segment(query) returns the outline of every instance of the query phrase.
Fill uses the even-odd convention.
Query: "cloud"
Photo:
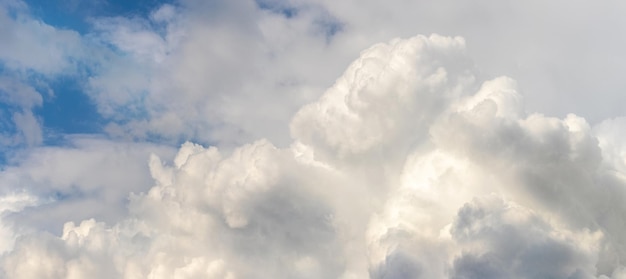
[[[613,55],[625,43],[610,32],[620,33],[619,14],[610,12],[596,25],[598,7],[580,3],[506,5],[483,0],[463,7],[445,1],[434,9],[423,4],[314,1],[259,1],[225,2],[183,1],[158,7],[146,18],[91,18],[92,30],[86,34],[55,28],[31,17],[24,4],[4,1],[0,13],[0,34],[9,43],[1,45],[0,99],[12,110],[4,115],[2,144],[30,147],[16,152],[0,173],[0,224],[1,278],[565,278],[624,278],[624,192],[626,167],[623,117],[600,121],[606,114],[587,104],[607,104],[605,97],[575,105],[562,102],[564,95],[579,100],[590,100],[583,92],[605,91],[610,100],[620,100],[611,92],[621,84],[619,63],[595,63]],[[35,110],[43,104],[45,86],[28,84],[42,76],[42,84],[60,75],[84,75],[84,89],[108,123],[106,131],[113,139],[68,136],[69,147],[41,147],[45,137]],[[186,142],[175,157],[170,146],[123,142],[127,139],[173,142],[191,139],[213,147]],[[464,37],[447,37],[436,35],[397,39],[392,37],[435,31]],[[342,74],[338,71],[361,49],[378,41],[390,41],[367,48]],[[588,44],[580,44],[580,32],[565,32],[580,29]],[[564,15],[557,23],[552,16],[556,10]],[[512,74],[520,81],[495,75]],[[562,13],[561,7],[572,8],[572,13]],[[470,57],[483,64],[476,68]]]
[[[33,110],[41,106],[43,102],[41,94],[34,88],[16,79],[0,76],[0,99],[6,112],[1,113],[5,119],[1,121],[5,131],[0,132],[0,137],[4,146],[13,147],[21,145],[32,146],[36,146],[42,143],[43,139],[41,121],[33,114]]]
[[[591,278],[596,273],[595,264],[598,245],[598,239],[602,237],[601,233],[591,234],[584,232],[573,234],[567,230],[561,231],[547,223],[540,217],[527,209],[503,201],[493,196],[482,199],[476,199],[460,209],[456,219],[450,231],[454,240],[468,247],[454,260],[451,278],[520,278]]]
[[[12,213],[24,210],[26,207],[35,206],[41,203],[37,198],[24,192],[14,192],[12,193],[4,193],[0,199],[0,238],[2,245],[0,245],[0,251],[4,252],[12,250],[16,235],[15,234],[15,228],[6,222],[5,218]]]
[[[625,101],[621,92],[625,82],[616,74],[624,71],[624,55],[622,51],[626,43],[623,38],[615,35],[624,32],[623,20],[619,12],[624,8],[624,3],[617,1],[594,3],[583,1],[554,1],[548,4],[538,1],[519,3],[504,3],[500,1],[484,0],[476,2],[440,1],[435,5],[424,1],[413,2],[395,1],[381,3],[374,1],[336,1],[320,0],[314,2],[320,3],[332,14],[347,24],[342,33],[345,46],[355,52],[378,42],[421,34],[437,33],[463,36],[470,45],[467,50],[471,57],[480,62],[480,71],[475,73],[485,79],[506,75],[516,78],[524,94],[526,106],[531,111],[539,111],[551,116],[563,117],[571,112],[584,117],[593,125],[607,118],[622,115],[620,104]],[[619,63],[612,63],[608,61],[622,61]],[[581,40],[589,42],[581,45]]]
[[[188,142],[182,145],[175,156],[147,154],[156,146],[113,143],[106,140],[75,139],[76,148],[39,148],[20,162],[19,167],[4,169],[1,177],[6,189],[14,189],[14,181],[22,181],[31,196],[44,197],[51,191],[68,200],[77,193],[94,198],[97,210],[77,215],[63,225],[62,233],[36,228],[26,232],[8,230],[16,236],[15,247],[0,258],[5,278],[104,278],[542,278],[621,278],[624,274],[624,195],[623,140],[618,128],[623,124],[621,119],[608,120],[594,127],[573,113],[561,119],[527,112],[516,81],[508,77],[481,80],[468,56],[464,38],[433,35],[394,40],[367,48],[320,98],[300,108],[290,123],[292,143],[281,147],[264,138],[233,148],[206,147]],[[129,192],[128,210],[106,220],[84,216],[104,212],[103,208],[121,201],[121,196]],[[51,203],[52,207],[36,206],[17,210],[7,216],[35,218],[37,210],[60,207],[67,203]],[[60,224],[61,213],[51,225]]]
[[[318,277],[336,277],[341,270],[336,258],[340,252],[331,223],[330,209],[307,194],[312,191],[299,187],[308,182],[313,187],[314,181],[288,175],[291,169],[304,168],[295,164],[288,150],[278,150],[269,143],[262,141],[239,148],[230,157],[222,158],[216,148],[205,149],[194,144],[184,144],[175,160],[176,166],[163,166],[158,158],[153,157],[149,166],[158,184],[144,194],[131,196],[130,213],[131,217],[111,227],[93,220],[65,224],[61,238],[24,236],[17,240],[15,250],[5,258],[5,271],[8,277],[48,276],[52,278],[65,277],[75,272],[85,272],[106,278],[127,276],[133,278],[153,277],[157,278],[195,276],[214,278],[221,276],[284,276],[301,278]],[[48,264],[37,267],[36,261],[50,263],[53,257],[59,263],[51,271]],[[38,257],[28,261],[21,260],[23,253],[37,253]],[[56,245],[47,252],[43,245]],[[108,272],[90,273],[99,270]]]
[[[97,218],[101,221],[113,223],[125,218],[127,214],[126,206],[129,193],[138,193],[150,188],[153,184],[147,164],[150,153],[157,154],[166,158],[173,156],[173,150],[168,147],[150,144],[115,142],[97,138],[75,136],[67,138],[69,147],[40,147],[20,151],[10,166],[5,166],[0,174],[0,192],[7,203],[1,210],[3,228],[16,233],[34,231],[45,231],[59,234],[64,223],[70,221],[79,221],[90,218]],[[5,242],[4,252],[12,246],[12,240]]]
[[[329,149],[329,153],[344,156],[366,152],[376,148],[387,150],[391,148],[403,152],[413,144],[422,140],[426,136],[427,128],[451,100],[462,94],[462,90],[475,79],[469,71],[471,64],[463,55],[465,47],[463,38],[449,39],[434,35],[429,38],[415,37],[408,40],[395,40],[388,44],[379,44],[362,53],[361,57],[351,65],[340,79],[317,102],[307,105],[297,113],[291,125],[293,137],[308,145],[315,146],[318,151]],[[445,68],[441,65],[455,63],[454,68]]]
[[[619,61],[625,41],[614,35],[621,32],[621,16],[615,13],[597,16],[600,10],[620,10],[582,2],[547,5],[532,3],[510,5],[486,0],[471,5],[445,1],[438,5],[393,2],[383,5],[353,0],[342,4],[332,1],[245,1],[238,3],[183,1],[158,7],[146,18],[134,17],[92,18],[93,29],[88,37],[115,51],[98,60],[100,65],[89,79],[87,91],[109,123],[106,130],[110,135],[137,139],[156,138],[178,143],[188,140],[232,148],[260,138],[267,138],[280,147],[290,145],[289,121],[301,106],[314,101],[355,57],[356,53],[378,42],[420,34],[434,33],[460,35],[473,46],[464,50],[480,62],[480,68],[472,71],[481,80],[488,80],[503,74],[515,77],[525,95],[525,106],[531,111],[540,111],[549,116],[564,117],[570,112],[583,117],[592,124],[621,113],[618,104],[624,101],[616,88],[624,88],[623,80],[612,73],[623,72],[622,63],[602,63],[598,61]],[[582,35],[590,43],[579,44]],[[562,13],[560,7],[567,7],[568,13]],[[555,14],[563,15],[557,20]]]
[[[51,87],[52,83],[60,78],[77,77],[83,75],[88,64],[94,62],[87,59],[90,55],[95,59],[99,55],[94,55],[98,50],[86,48],[90,44],[78,32],[71,30],[56,28],[34,17],[26,4],[21,1],[0,1],[0,33],[3,43],[0,47],[0,100],[3,110],[1,123],[0,140],[4,146],[0,150],[2,157],[11,157],[11,153],[16,149],[33,147],[41,145],[47,138],[43,130],[45,126],[44,120],[40,118],[39,114],[46,100],[54,99],[55,93]]]
[[[101,125],[110,136],[135,140],[156,139],[177,143],[188,140],[231,148],[261,138],[267,138],[280,147],[291,144],[289,122],[300,107],[315,100],[354,58],[359,51],[378,42],[420,33],[434,33],[461,35],[472,45],[464,51],[480,61],[480,69],[472,72],[482,81],[503,74],[515,77],[526,96],[523,102],[532,111],[541,111],[549,116],[563,117],[571,112],[586,118],[593,125],[608,117],[619,116],[621,98],[615,88],[622,88],[622,79],[612,73],[624,72],[619,63],[603,63],[597,61],[619,61],[625,40],[611,34],[620,33],[620,14],[597,14],[605,6],[618,4],[561,3],[571,12],[561,13],[558,5],[541,5],[534,3],[507,5],[486,0],[473,5],[461,5],[447,1],[435,6],[419,3],[391,3],[384,5],[351,1],[342,4],[331,1],[250,1],[238,3],[184,1],[158,6],[145,17],[90,17],[90,30],[82,35],[70,30],[56,29],[29,16],[25,5],[21,5],[19,20],[6,16],[7,26],[35,25],[40,27],[22,28],[25,37],[34,37],[26,46],[54,45],[53,51],[31,51],[40,54],[47,53],[55,57],[42,58],[13,54],[29,48],[12,47],[5,58],[42,73],[58,74],[81,70],[81,85],[107,123]],[[63,42],[39,40],[48,37],[64,37]],[[579,34],[587,38],[588,44],[579,44]],[[41,63],[50,63],[45,68],[30,60],[35,59]],[[562,18],[555,19],[554,14],[562,14]]]
[[[156,137],[175,142],[186,139],[226,146],[231,148],[259,138],[268,138],[282,146],[290,144],[288,124],[291,117],[301,105],[313,100],[320,91],[339,74],[338,70],[319,72],[320,68],[339,69],[348,59],[328,59],[327,53],[336,52],[328,40],[334,36],[324,29],[340,25],[335,18],[320,6],[313,3],[294,4],[297,15],[287,16],[270,8],[282,6],[273,3],[261,4],[254,1],[204,4],[196,1],[183,1],[177,5],[164,5],[154,10],[149,18],[97,18],[92,21],[95,28],[91,35],[113,50],[112,54],[89,80],[87,93],[95,100],[99,111],[110,123],[106,130],[113,136],[129,135],[133,138],[141,139]]]
[[[0,5],[0,35],[4,42],[0,48],[0,58],[3,68],[24,72],[32,70],[45,75],[58,75],[70,71],[76,71],[76,57],[80,57],[83,49],[80,36],[77,32],[70,30],[57,29],[29,16],[28,7],[20,1],[3,1]]]
[[[51,26],[37,19],[22,1],[3,1],[3,38],[10,38],[0,51],[0,59],[14,71],[32,71],[49,76],[80,72],[80,84],[94,101],[106,122],[106,132],[119,138],[168,140],[172,144],[190,139],[201,143],[233,147],[261,138],[267,138],[282,148],[290,144],[288,125],[293,114],[303,105],[316,100],[318,93],[327,88],[359,51],[375,43],[418,33],[434,33],[460,35],[472,44],[466,51],[480,62],[480,70],[474,73],[482,80],[504,74],[516,77],[526,96],[525,104],[532,111],[540,111],[550,116],[563,117],[571,112],[586,118],[593,125],[605,118],[620,116],[623,82],[619,75],[625,63],[611,63],[607,61],[621,61],[625,41],[613,34],[623,33],[619,11],[622,4],[615,1],[604,3],[568,2],[546,5],[537,3],[507,4],[486,0],[470,5],[445,1],[439,4],[390,2],[384,5],[360,1],[251,1],[237,3],[180,1],[155,7],[146,17],[89,17],[90,26],[84,34]],[[84,5],[81,9],[92,15],[91,8]],[[579,44],[581,38],[586,38],[587,44]]]

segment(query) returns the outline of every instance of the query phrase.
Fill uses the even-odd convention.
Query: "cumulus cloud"
[[[228,150],[186,142],[172,158],[166,153],[150,156],[149,170],[141,170],[139,160],[150,148],[89,141],[75,151],[40,148],[39,154],[23,161],[20,168],[2,170],[7,190],[14,181],[26,181],[34,198],[42,190],[69,194],[104,190],[114,203],[129,191],[128,211],[106,221],[89,217],[64,223],[62,232],[39,228],[28,232],[15,232],[15,247],[1,256],[3,276],[13,278],[257,278],[623,278],[626,253],[623,222],[625,189],[622,134],[615,128],[624,126],[621,117],[592,127],[584,118],[572,114],[560,119],[528,112],[516,82],[508,76],[482,80],[468,57],[464,38],[433,35],[394,40],[367,48],[320,98],[302,107],[290,121],[291,143],[282,147],[265,138]],[[34,211],[21,208],[32,203],[7,197],[15,211],[8,216],[30,215]],[[165,10],[154,14],[155,20],[170,20],[175,11]],[[127,177],[115,177],[115,173],[138,174],[134,179]],[[146,186],[144,171],[150,173],[152,186]],[[61,166],[40,159],[68,162]],[[246,9],[235,4],[226,8]]]
[[[333,87],[322,96],[319,101],[306,106],[298,112],[291,125],[293,137],[321,151],[329,148],[329,153],[341,156],[364,153],[377,148],[402,152],[426,135],[427,128],[451,100],[459,97],[462,93],[462,89],[472,83],[474,78],[469,70],[470,63],[463,55],[465,46],[462,38],[449,39],[433,35],[428,41],[420,36],[408,40],[395,40],[388,44],[379,44],[365,51],[358,60],[351,65]],[[454,64],[454,67],[443,67],[447,64]]]
[[[618,75],[625,70],[623,49],[626,45],[626,40],[616,35],[626,31],[620,13],[624,8],[624,2],[611,0],[600,3],[592,3],[585,1],[553,1],[548,4],[540,1],[509,3],[491,0],[483,0],[471,2],[460,2],[452,0],[439,1],[435,4],[427,1],[388,1],[384,2],[351,0],[347,1],[317,0],[331,13],[348,24],[343,33],[347,46],[355,47],[354,52],[378,42],[390,40],[395,37],[408,37],[417,34],[437,33],[462,36],[469,42],[468,53],[480,63],[481,71],[476,73],[486,79],[501,75],[515,77],[524,93],[526,106],[532,111],[541,111],[547,115],[562,117],[570,113],[584,116],[590,123],[595,124],[608,117],[614,117],[622,114],[621,104],[626,101],[621,93],[626,84]],[[608,61],[621,61],[616,64]]]

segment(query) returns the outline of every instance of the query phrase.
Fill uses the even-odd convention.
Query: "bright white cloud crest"
[[[18,237],[14,248],[2,256],[2,269],[6,278],[414,278],[624,278],[626,247],[624,159],[623,137],[610,132],[624,121],[606,121],[593,130],[584,119],[571,114],[561,119],[526,113],[514,80],[503,76],[489,81],[478,81],[467,57],[464,39],[434,35],[395,40],[366,49],[318,100],[301,108],[291,121],[292,145],[281,149],[265,139],[238,147],[230,153],[185,142],[171,162],[152,155],[149,166],[155,185],[147,191],[130,195],[128,216],[108,224],[94,219],[66,223],[60,236],[44,233],[27,233]]]

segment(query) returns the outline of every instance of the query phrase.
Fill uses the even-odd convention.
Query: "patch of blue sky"
[[[210,143],[197,139],[192,136],[183,134],[179,135],[175,138],[169,138],[164,136],[160,134],[149,132],[143,140],[144,142],[161,145],[166,145],[176,147],[181,146],[184,142],[190,141],[196,143],[196,144],[211,145]]]
[[[18,133],[18,129],[13,120],[13,115],[21,110],[20,106],[12,103],[3,97],[8,96],[8,94],[0,89],[0,168],[5,165],[9,157],[8,153],[17,146],[16,145],[13,139]],[[4,66],[0,62],[0,78],[5,71]]]
[[[315,20],[315,24],[319,33],[329,42],[333,39],[334,36],[343,30],[344,24],[327,11],[321,10],[320,16]],[[285,1],[275,0],[256,0],[255,2],[260,9],[284,16],[286,18],[292,18],[297,17],[300,11],[304,7],[296,7]]]
[[[335,36],[335,35],[343,30],[344,26],[341,22],[335,20],[332,20],[328,21],[324,21],[320,23],[320,27],[321,26],[324,33],[328,39],[329,39]]]
[[[49,96],[45,96],[43,106],[34,111],[43,118],[44,129],[53,130],[57,132],[66,134],[87,133],[96,133],[101,132],[104,124],[104,119],[98,114],[96,104],[83,92],[83,88],[79,81],[71,77],[62,77],[49,82],[48,86],[53,90],[54,94]]]
[[[270,12],[282,15],[287,18],[292,18],[297,16],[299,11],[295,6],[291,6],[287,3],[281,1],[263,0],[256,0],[255,2],[260,9],[270,11]]]
[[[117,120],[103,118],[99,113],[93,100],[85,93],[84,80],[100,70],[97,61],[72,61],[78,71],[71,73],[52,76],[47,77],[31,70],[24,72],[11,74],[12,70],[5,67],[4,61],[0,61],[0,76],[14,76],[34,87],[40,92],[43,98],[43,105],[33,108],[33,112],[43,127],[44,145],[53,145],[57,146],[67,144],[66,135],[77,134],[98,134],[103,135],[103,129],[108,122]],[[147,18],[150,13],[162,5],[173,1],[153,0],[123,1],[119,0],[104,0],[90,1],[68,0],[55,1],[41,0],[23,0],[29,6],[29,15],[56,28],[69,29],[77,31],[82,34],[91,32],[90,19],[97,17],[112,17],[116,16],[133,17],[137,16]],[[19,131],[13,121],[13,114],[24,109],[0,100],[0,136],[3,142],[0,148],[0,169],[10,161],[12,154],[26,147],[13,140],[19,137]],[[143,109],[143,95],[138,93],[136,102],[124,108],[120,108],[120,114],[122,119],[140,119],[148,117]],[[123,56],[123,52],[109,46],[110,55]],[[17,17],[20,11],[8,9],[11,17]],[[148,141],[157,142],[164,141],[157,136],[153,136]],[[55,94],[47,94],[49,89]]]
[[[90,30],[91,26],[89,22],[92,18],[103,17],[114,17],[118,16],[129,17],[146,17],[154,10],[164,4],[170,3],[173,1],[157,0],[135,0],[131,1],[125,0],[94,0],[90,1],[72,0],[61,0],[57,1],[41,0],[25,0],[33,16],[54,27],[74,30],[82,34],[87,34]]]
[[[86,33],[89,27],[85,20],[85,14],[72,8],[70,1],[56,1],[34,0],[25,0],[33,17],[38,19],[47,24],[61,29],[69,29],[74,30],[80,33]],[[92,1],[84,1],[88,3]]]
[[[13,114],[19,110],[19,108],[0,102],[0,168],[5,165],[13,152],[13,149],[20,147],[17,146],[13,139],[17,136],[18,130],[13,120]]]
[[[84,93],[82,81],[84,76],[90,72],[85,69],[82,74],[70,75],[61,75],[50,78],[31,70],[24,75],[12,74],[11,70],[6,68],[0,61],[0,76],[17,78],[31,86],[41,94],[43,100],[43,104],[33,108],[33,112],[38,119],[42,119],[44,132],[44,141],[48,133],[64,133],[68,134],[83,133],[96,133],[102,130],[103,119],[98,113],[95,105],[91,99]],[[7,103],[0,99],[0,109],[2,109],[2,118],[0,126],[0,132],[6,133],[9,126],[5,124],[9,122],[12,123],[10,115],[22,109],[15,105]]]
[[[325,37],[327,43],[331,41],[336,35],[342,31],[344,27],[344,23],[343,23],[333,16],[329,14],[325,16],[317,19],[315,22],[319,32]]]
[[[5,135],[16,134],[17,130],[13,121],[13,114],[19,110],[19,107],[14,106],[0,101],[0,135]],[[5,143],[4,145],[9,145]]]
[[[32,108],[33,113],[40,123],[43,134],[43,145],[65,146],[65,134],[82,134],[97,133],[102,130],[103,120],[98,114],[93,104],[86,95],[82,94],[79,88],[71,79],[66,80],[61,79],[44,85],[40,82],[29,81],[34,86],[38,85],[53,89],[57,94],[41,94],[44,100],[42,105]],[[16,152],[29,146],[23,141],[21,133],[14,121],[14,115],[30,109],[1,100],[0,101],[0,166],[6,165]],[[43,88],[37,88],[41,93]]]
[[[55,202],[67,200],[83,198],[89,196],[90,193],[86,193],[80,189],[77,185],[73,185],[63,190],[54,190],[47,193],[42,193],[42,196],[48,197],[52,202]],[[98,193],[91,193],[92,196],[97,196]]]

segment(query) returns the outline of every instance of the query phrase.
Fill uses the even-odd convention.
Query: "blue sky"
[[[102,17],[121,16],[130,17],[135,16],[144,17],[150,13],[154,8],[171,1],[144,0],[132,1],[117,1],[109,0],[83,1],[63,0],[54,2],[48,1],[29,0],[25,1],[28,5],[32,13],[46,23],[57,27],[75,30],[81,33],[88,33],[90,29],[89,19],[96,17]]]
[[[115,109],[115,115],[107,114],[103,115],[99,110],[93,95],[88,94],[88,80],[107,68],[106,63],[82,56],[72,57],[71,53],[65,57],[72,65],[72,69],[67,69],[51,74],[39,72],[35,69],[12,69],[3,65],[4,75],[17,75],[25,82],[40,92],[43,102],[32,110],[42,127],[44,145],[57,145],[66,143],[63,139],[66,135],[77,134],[97,134],[106,135],[105,127],[112,122],[125,123],[134,119],[144,119],[150,117],[142,106],[144,93],[138,92],[135,102]],[[32,0],[23,2],[25,9],[17,9],[20,16],[60,30],[78,33],[87,47],[95,47],[92,51],[105,56],[103,59],[124,59],[128,54],[117,45],[102,40],[103,31],[98,23],[107,19],[116,19],[145,20],[160,7],[171,2],[150,0],[134,1],[63,1],[57,2]],[[289,18],[296,16],[299,9],[292,5],[269,1],[255,3],[261,9]],[[315,22],[319,32],[329,40],[342,28],[341,23],[330,17],[322,17]],[[174,136],[174,141],[164,140],[168,144],[179,144],[187,140],[194,140],[206,143],[215,142],[207,138],[195,137],[193,135]],[[4,133],[13,134],[20,133],[11,121],[4,121],[3,126]],[[148,133],[140,137],[146,140],[158,143],[163,138],[157,133]],[[6,118],[10,118],[13,109],[21,109],[4,102]],[[6,152],[13,152],[14,150],[3,148],[0,162],[6,162]],[[18,149],[24,147],[23,143],[15,142],[11,146]],[[92,45],[96,41],[97,46]]]
[[[99,113],[93,99],[85,93],[88,79],[97,72],[99,65],[69,57],[78,68],[68,72],[60,72],[52,74],[41,73],[33,69],[17,70],[2,64],[2,74],[8,76],[18,76],[42,94],[43,102],[33,110],[34,115],[40,122],[42,126],[44,145],[56,145],[64,143],[63,139],[64,135],[79,134],[102,134],[106,121]],[[75,31],[82,36],[88,36],[94,32],[93,25],[95,19],[110,17],[131,17],[146,18],[150,12],[168,1],[144,1],[25,1],[26,9],[19,11],[20,16],[30,17],[34,20],[57,29]],[[10,118],[13,111],[21,109],[13,104],[7,103],[2,103],[5,120]],[[3,121],[2,128],[3,134],[13,134],[18,133],[14,123]],[[15,151],[3,147],[0,162],[6,162],[6,153]],[[21,143],[15,142],[12,146],[17,149],[24,147]]]
[[[0,278],[221,278],[571,278],[626,279],[626,159],[626,93],[626,38],[626,4],[620,1],[512,1],[296,0],[56,1],[0,0]]]
[[[45,100],[40,112],[46,128],[61,133],[96,133],[101,132],[103,123],[92,101],[83,92],[84,82],[91,72],[88,67],[77,75],[63,76],[49,80],[47,86],[56,93]],[[86,34],[92,31],[91,19],[99,17],[145,17],[157,7],[170,1],[143,0],[135,1],[90,1],[86,2],[80,1],[31,1],[26,1],[32,15],[44,22],[57,28],[75,30],[82,34]]]

